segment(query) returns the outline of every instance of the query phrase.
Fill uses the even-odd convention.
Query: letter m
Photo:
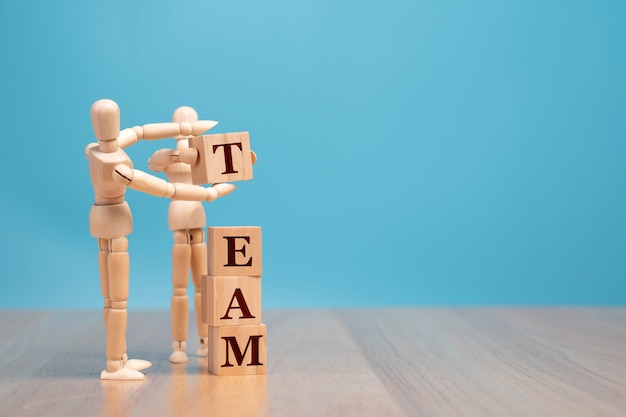
[[[229,353],[232,348],[233,355],[238,366],[241,366],[248,351],[250,348],[250,362],[246,366],[259,366],[263,365],[259,360],[259,339],[263,337],[262,335],[256,335],[254,336],[250,336],[243,352],[242,353],[238,343],[236,337],[232,336],[222,337],[226,344],[226,358],[225,363],[220,367],[234,367],[235,365],[231,364]]]

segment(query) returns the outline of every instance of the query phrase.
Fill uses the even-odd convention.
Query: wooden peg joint
[[[126,165],[120,164],[115,167],[113,173],[113,177],[114,181],[127,185],[131,183],[134,178],[134,170]]]
[[[110,240],[109,239],[108,250],[111,252],[127,252],[128,250],[128,239],[125,237],[121,237],[117,238],[114,238]]]
[[[127,302],[125,301],[111,301],[111,307],[112,309],[125,310],[127,306]]]
[[[184,121],[179,123],[180,127],[180,136],[187,136],[191,135],[192,131],[192,127],[191,123],[187,121]]]

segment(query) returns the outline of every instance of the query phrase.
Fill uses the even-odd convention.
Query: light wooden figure
[[[172,251],[172,272],[173,294],[171,302],[171,312],[173,351],[169,359],[171,363],[183,363],[188,361],[186,346],[188,335],[188,323],[189,305],[187,290],[190,269],[194,288],[194,306],[200,346],[196,354],[207,357],[207,326],[202,324],[201,311],[201,277],[207,273],[207,250],[203,229],[206,225],[206,216],[202,203],[195,201],[172,201],[169,206],[168,215],[168,224],[174,235],[174,245]],[[163,149],[156,152],[150,159],[148,163],[150,169],[159,172],[164,171],[169,180],[191,184],[192,180],[190,163],[194,163],[198,154],[196,149],[189,147],[188,136],[175,136],[177,149]],[[199,116],[193,108],[184,106],[174,110],[173,122],[196,122]]]
[[[209,227],[207,232],[208,234],[208,245],[210,249],[208,253],[208,275],[213,276],[255,276],[260,277],[262,273],[262,251],[261,228],[257,226],[247,226],[235,227],[231,226],[229,227]]]
[[[202,276],[202,315],[203,321],[211,326],[227,326],[261,324],[262,315],[261,302],[261,278],[256,276],[223,276],[219,277],[209,276]]]
[[[91,208],[89,221],[91,235],[98,239],[99,251],[98,259],[101,288],[104,300],[104,320],[106,332],[106,369],[101,372],[101,379],[135,380],[146,378],[140,371],[150,366],[150,362],[141,360],[129,360],[126,351],[127,303],[129,283],[129,260],[127,235],[132,232],[132,217],[130,209],[125,200],[126,187],[161,197],[199,201],[212,201],[231,192],[235,187],[230,184],[221,184],[208,188],[180,183],[170,183],[133,168],[132,161],[122,149],[135,143],[141,139],[156,139],[180,135],[198,135],[216,124],[212,121],[149,124],[120,131],[120,109],[114,101],[105,99],[95,102],[91,109],[91,118],[95,136],[99,142],[86,146],[85,153],[89,162],[90,175],[95,195],[95,203]]]
[[[266,373],[266,327],[263,323],[258,325],[223,326],[217,327],[209,326],[209,343],[212,348],[208,358],[208,368],[211,373],[218,375],[250,375]]]

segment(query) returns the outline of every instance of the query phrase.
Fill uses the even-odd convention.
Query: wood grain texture
[[[264,311],[264,321],[267,325],[267,375],[220,377],[208,374],[206,360],[191,356],[188,364],[169,364],[169,312],[129,312],[128,347],[130,356],[151,360],[155,365],[146,371],[146,381],[100,381],[98,377],[104,362],[104,331],[100,312],[62,312],[0,311],[0,416],[194,416],[198,415],[255,416],[560,416],[626,416],[626,308],[395,308],[384,309]]]

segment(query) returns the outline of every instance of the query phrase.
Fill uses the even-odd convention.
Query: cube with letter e
[[[262,253],[261,228],[257,226],[242,226],[240,227],[209,227],[207,231],[208,261],[208,275],[213,276],[261,276],[262,272]]]

